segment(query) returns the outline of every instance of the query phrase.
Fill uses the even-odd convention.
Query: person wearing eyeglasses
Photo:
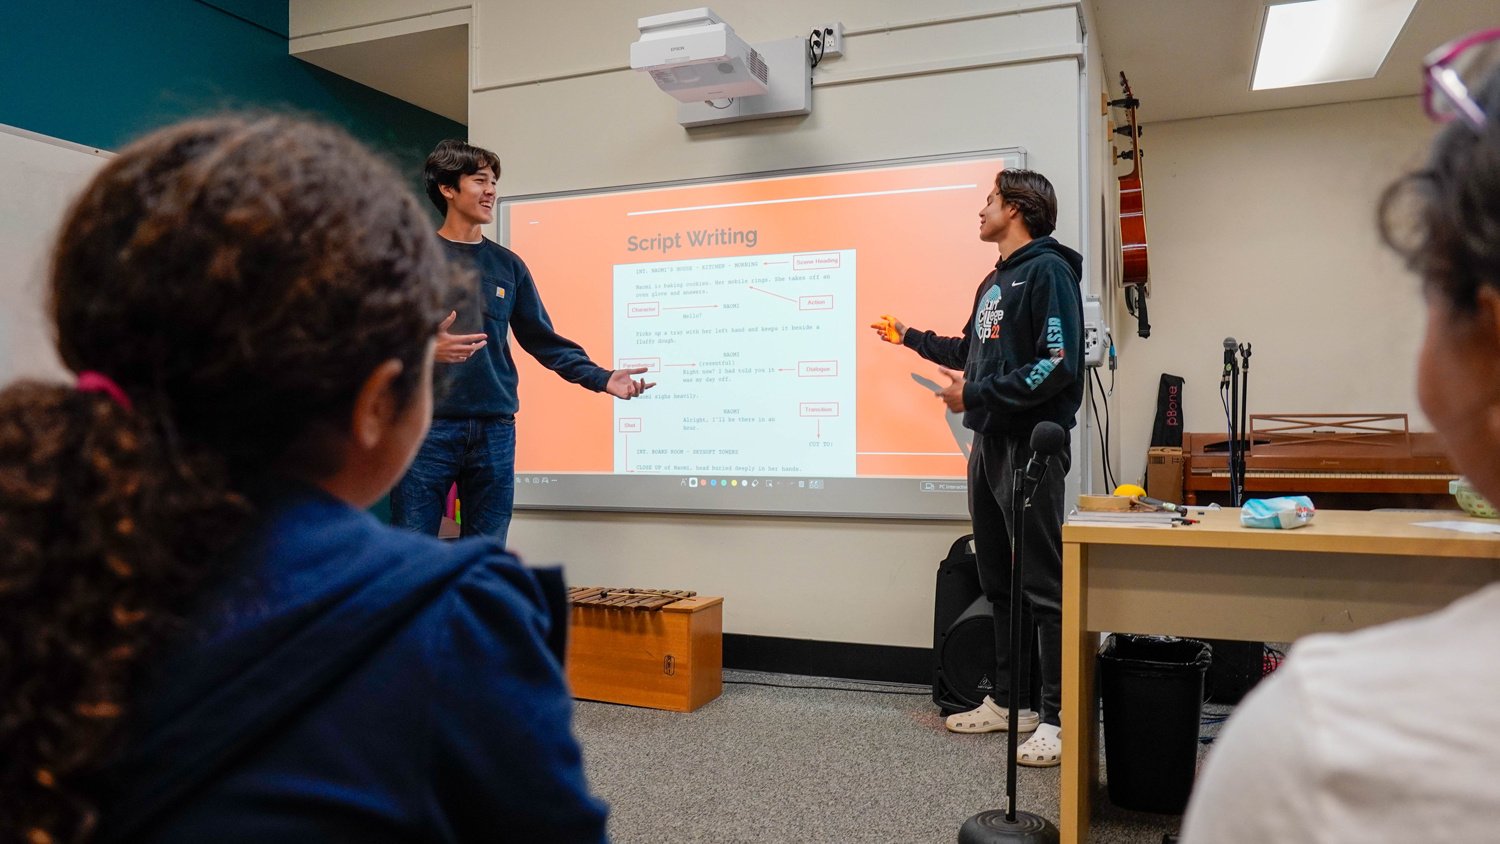
[[[1500,829],[1500,660],[1500,583],[1495,583],[1432,614],[1347,634],[1310,636],[1298,642],[1288,661],[1241,704],[1211,752],[1187,810],[1182,837],[1184,844],[1495,842]],[[1434,140],[1426,167],[1403,177],[1387,189],[1379,213],[1382,236],[1423,279],[1428,321],[1418,364],[1418,398],[1456,464],[1486,498],[1500,502],[1500,28],[1446,44],[1427,58],[1424,103],[1430,116],[1449,125]]]

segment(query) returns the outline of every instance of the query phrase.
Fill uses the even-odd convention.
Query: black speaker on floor
[[[952,545],[946,557],[939,564],[936,581],[933,644],[933,700],[946,714],[973,708],[977,703],[967,703],[973,692],[959,696],[950,688],[951,682],[945,674],[942,655],[949,630],[982,594],[978,578],[976,560],[971,548],[972,534],[959,537]],[[993,639],[991,638],[989,657],[993,666]]]
[[[947,714],[969,710],[979,705],[985,696],[994,694],[996,686],[995,673],[996,658],[993,604],[980,593],[940,637],[934,652],[934,702]]]
[[[993,606],[984,596],[980,587],[975,556],[970,549],[971,535],[964,535],[954,542],[946,558],[939,564],[935,597],[933,663],[933,701],[946,715],[972,709],[995,691],[995,642]],[[1034,701],[1039,698],[1040,674],[1037,656],[1033,655],[1030,677]]]
[[[958,617],[981,593],[975,556],[971,549],[972,533],[957,539],[951,546],[946,558],[939,563],[936,582],[933,643],[935,650],[943,635]]]

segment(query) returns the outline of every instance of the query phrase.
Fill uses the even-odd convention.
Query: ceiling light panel
[[[1260,90],[1372,78],[1376,74],[1418,0],[1303,0],[1272,5],[1265,9],[1252,90]]]

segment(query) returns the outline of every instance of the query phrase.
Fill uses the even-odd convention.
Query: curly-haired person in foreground
[[[562,584],[555,571],[529,571],[489,539],[447,543],[381,525],[363,511],[399,479],[429,427],[434,338],[455,283],[421,209],[391,169],[337,129],[279,117],[222,117],[183,124],[148,135],[110,161],[68,212],[55,252],[49,290],[59,352],[77,384],[16,383],[0,393],[0,836],[37,844],[80,841],[378,841],[603,840],[605,808],[587,792],[560,663]]]
[[[1500,584],[1491,584],[1435,613],[1343,635],[1314,635],[1298,641],[1287,662],[1253,692],[1231,718],[1207,760],[1187,812],[1182,840],[1194,844],[1300,844],[1495,841],[1500,824],[1500,660]],[[1423,278],[1428,321],[1417,368],[1420,403],[1459,468],[1489,501],[1500,501],[1500,60],[1500,28],[1449,44],[1429,57],[1427,103],[1435,117],[1457,117],[1434,141],[1426,168],[1401,179],[1387,193],[1380,214],[1385,237]]]

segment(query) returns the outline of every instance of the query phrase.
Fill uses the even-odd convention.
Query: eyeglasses
[[[1433,120],[1445,123],[1459,116],[1477,131],[1483,131],[1486,115],[1470,94],[1482,82],[1484,74],[1500,64],[1500,28],[1493,28],[1465,36],[1441,46],[1428,55],[1424,61],[1424,80],[1423,103],[1426,112]]]

